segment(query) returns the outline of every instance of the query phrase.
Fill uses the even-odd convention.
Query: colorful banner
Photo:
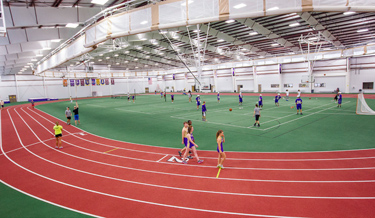
[[[173,74],[173,80],[175,80],[175,74]]]
[[[100,79],[100,83],[101,85],[105,85],[105,80],[104,79]]]
[[[95,86],[96,83],[94,82],[97,80],[93,79],[92,80],[92,86]]]
[[[96,79],[96,85],[100,86],[100,79]]]
[[[63,87],[67,87],[68,85],[68,80],[67,79],[63,79]]]
[[[81,86],[85,86],[85,80],[84,79],[80,79],[80,82]]]
[[[107,79],[109,78],[105,79],[105,85],[109,85],[109,79]]]
[[[90,80],[89,79],[85,79],[85,85],[88,86],[90,85]]]
[[[78,80],[75,81],[76,86],[79,86],[80,85],[80,81]]]
[[[115,79],[113,78],[111,78],[111,85],[115,85]]]
[[[148,84],[151,85],[152,85],[152,79],[150,78],[148,78]]]
[[[70,81],[70,86],[72,86],[73,87],[75,83],[75,82],[72,78]]]

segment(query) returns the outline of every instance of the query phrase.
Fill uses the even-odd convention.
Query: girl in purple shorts
[[[219,154],[218,159],[218,163],[217,168],[219,168],[224,169],[223,164],[224,160],[226,159],[226,155],[223,149],[223,141],[225,144],[225,138],[223,130],[219,130],[216,134],[217,146],[217,151]]]

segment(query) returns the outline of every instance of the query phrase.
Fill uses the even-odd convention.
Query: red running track
[[[216,152],[208,151],[198,151],[205,161],[201,166],[193,160],[187,165],[166,162],[178,149],[155,147],[116,141],[96,136],[74,127],[63,124],[64,128],[63,150],[55,150],[52,128],[55,118],[36,109],[32,110],[27,106],[15,106],[1,112],[2,143],[1,147],[0,164],[4,170],[0,172],[0,180],[29,194],[69,208],[98,216],[111,217],[193,217],[228,217],[232,216],[277,217],[371,217],[375,208],[375,149],[331,152],[281,153],[268,153],[228,152],[228,159],[225,163],[226,169],[221,170],[219,178],[215,178],[218,172],[216,168]]]

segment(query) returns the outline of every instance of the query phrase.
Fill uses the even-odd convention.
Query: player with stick
[[[262,94],[259,95],[258,105],[259,103],[259,108],[262,109],[263,105],[263,101]]]
[[[338,106],[336,106],[341,108],[342,100],[342,96],[341,92],[338,92]]]
[[[207,111],[205,103],[207,102],[203,101],[202,108],[202,121],[207,121],[206,118],[206,111]]]
[[[190,90],[189,91],[189,95],[188,93],[189,99],[189,103],[191,103],[192,94]]]
[[[200,95],[197,95],[196,99],[197,109],[198,110],[199,110],[200,102]]]
[[[289,91],[290,90],[286,89],[286,101],[290,100],[289,99]]]
[[[174,94],[171,94],[171,100],[173,104],[174,101]]]
[[[219,104],[220,102],[220,93],[218,91],[217,96],[217,100]]]
[[[217,150],[218,154],[219,152],[218,159],[218,163],[217,168],[219,168],[224,169],[223,162],[225,161],[226,157],[226,155],[223,148],[223,141],[225,144],[225,139],[223,130],[219,130],[216,134]]]
[[[297,116],[300,112],[301,115],[303,115],[302,112],[302,100],[299,95],[298,97],[297,95],[297,99],[295,100],[297,111]]]
[[[258,104],[256,104],[254,110],[253,117],[255,117],[255,121],[254,125],[255,127],[257,123],[259,128],[260,126],[259,119],[261,114],[260,111],[260,107],[259,109]]]
[[[274,101],[275,99],[275,106],[279,106],[279,102],[278,102],[281,98],[280,94],[279,92],[277,96],[276,94]]]
[[[239,106],[242,106],[243,101],[243,97],[241,91],[239,94]],[[239,108],[242,109],[242,107]]]

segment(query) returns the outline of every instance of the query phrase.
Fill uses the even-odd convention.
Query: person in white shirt
[[[302,91],[298,90],[298,94],[297,97],[301,97],[301,92]]]
[[[289,99],[289,90],[287,88],[286,93],[286,101],[290,100]]]

